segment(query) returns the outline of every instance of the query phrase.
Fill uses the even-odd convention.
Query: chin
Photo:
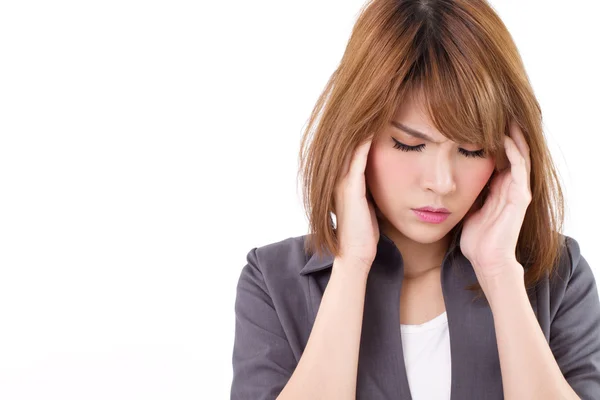
[[[410,232],[403,233],[405,236],[415,242],[422,244],[430,244],[435,243],[439,241],[445,237],[450,230],[442,229],[438,226],[435,226],[429,229],[425,228],[416,228],[409,231]]]
[[[403,236],[415,242],[422,244],[428,244],[435,243],[444,238],[452,229],[455,225],[451,221],[447,220],[440,224],[433,224],[422,222],[418,220],[411,221],[413,220],[402,223],[394,223],[390,221],[389,222],[394,228],[397,231]]]

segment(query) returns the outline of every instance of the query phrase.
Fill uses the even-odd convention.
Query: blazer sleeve
[[[253,248],[247,255],[247,263],[243,268],[237,286],[237,291],[235,303],[235,334],[232,359],[233,371],[233,376],[231,388],[231,400],[260,400],[275,399],[283,389],[295,369],[296,362],[275,308],[268,291],[258,262],[257,249]]]
[[[573,389],[583,400],[600,399],[600,302],[595,278],[591,269],[586,260],[580,253],[579,244],[573,239],[568,236],[566,240],[568,253],[570,258],[571,272],[561,301],[551,325],[550,334],[550,346],[556,360],[565,378]]]

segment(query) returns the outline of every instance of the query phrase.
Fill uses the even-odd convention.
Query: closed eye
[[[425,146],[425,144],[422,144],[414,146],[410,146],[400,142],[393,137],[392,138],[395,144],[394,143],[394,148],[399,149],[406,152],[414,151],[421,152]],[[473,157],[484,158],[486,157],[484,148],[476,151],[470,151],[460,148],[459,149],[459,153],[463,154],[466,157]]]

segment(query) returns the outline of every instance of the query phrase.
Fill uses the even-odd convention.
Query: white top
[[[443,313],[431,320],[419,325],[407,325],[401,324],[401,334],[404,357],[412,400],[449,400],[451,383],[451,358],[447,314],[445,310]]]

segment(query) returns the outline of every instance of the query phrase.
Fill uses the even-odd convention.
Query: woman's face
[[[366,168],[366,184],[387,224],[408,238],[420,243],[433,243],[443,238],[468,212],[493,173],[495,160],[491,157],[476,151],[482,148],[476,145],[460,145],[446,138],[432,126],[417,98],[404,102],[390,122],[371,145]],[[442,223],[423,222],[412,209],[426,207],[447,208],[451,214]],[[428,136],[430,140],[416,137],[405,131],[410,129]],[[410,146],[419,146],[414,150],[404,151],[398,147],[403,145]]]

